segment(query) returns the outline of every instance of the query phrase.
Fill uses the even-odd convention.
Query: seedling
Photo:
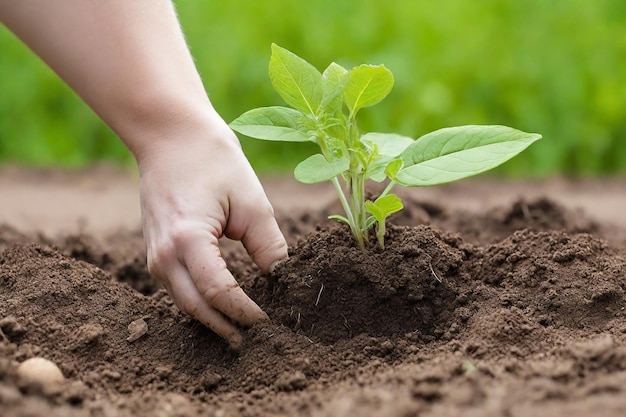
[[[385,222],[388,216],[404,208],[401,200],[389,191],[397,184],[408,186],[429,186],[454,181],[484,172],[501,164],[519,153],[541,137],[505,126],[491,125],[470,125],[440,129],[416,139],[392,133],[360,133],[356,120],[357,112],[379,102],[391,91],[394,81],[391,71],[383,65],[360,65],[349,70],[333,62],[321,73],[309,63],[288,50],[273,44],[269,68],[271,82],[278,93],[290,107],[277,106],[257,108],[246,112],[230,124],[232,129],[244,135],[261,140],[318,143],[320,151],[298,164],[294,173],[297,180],[309,184],[330,180],[334,185],[345,213],[329,216],[348,225],[360,248],[365,248],[369,243],[368,230],[375,226],[378,245],[384,249]],[[365,201],[365,181],[389,182],[375,201]]]

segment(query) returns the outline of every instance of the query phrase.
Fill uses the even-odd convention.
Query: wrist
[[[182,98],[178,96],[143,99],[135,103],[132,110],[125,112],[115,130],[134,156],[141,171],[146,166],[156,159],[171,158],[178,154],[195,152],[204,153],[209,149],[215,148],[226,145],[231,146],[234,142],[239,147],[239,143],[233,132],[215,110],[207,98],[197,99]]]

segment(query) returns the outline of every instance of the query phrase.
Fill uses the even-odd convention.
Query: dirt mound
[[[8,227],[0,228],[0,414],[4,416],[46,415],[50,416],[225,415],[389,416],[412,415],[583,415],[591,409],[608,416],[622,415],[626,382],[625,252],[602,239],[599,227],[542,198],[458,219],[458,213],[430,203],[407,203],[407,213],[393,219],[403,225],[389,226],[385,250],[356,248],[346,228],[319,221],[326,213],[297,214],[279,219],[291,243],[290,258],[269,275],[261,274],[238,245],[226,244],[223,252],[230,269],[245,289],[269,314],[273,321],[247,331],[243,350],[237,354],[213,333],[181,313],[145,271],[144,250],[138,233],[126,232],[99,241],[89,236],[71,236],[52,241],[22,234]],[[60,392],[41,392],[20,384],[15,375],[16,364],[36,355],[57,362],[68,381]]]
[[[274,317],[297,332],[302,332],[314,340],[330,343],[365,333],[374,336],[400,336],[412,332],[430,339],[449,325],[450,315],[454,310],[456,290],[449,282],[458,272],[465,258],[459,239],[449,236],[429,227],[424,226],[415,228],[392,228],[388,234],[385,252],[374,246],[364,251],[357,247],[347,228],[334,228],[329,231],[315,233],[291,251],[289,259],[278,267],[273,276],[269,277],[266,299],[262,301]]]

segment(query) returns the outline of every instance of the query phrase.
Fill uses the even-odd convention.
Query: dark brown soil
[[[280,224],[291,245],[290,258],[269,275],[262,275],[236,243],[224,242],[223,253],[231,270],[244,288],[270,315],[272,322],[248,330],[242,352],[232,352],[225,343],[200,324],[180,313],[160,286],[146,272],[141,234],[131,230],[103,236],[75,233],[53,238],[0,225],[0,415],[6,417],[44,416],[381,416],[623,416],[626,409],[626,253],[623,231],[545,197],[521,198],[476,213],[406,196],[406,210],[391,219],[384,252],[376,248],[358,250],[345,228],[324,220],[333,207],[304,211],[278,211]],[[17,364],[32,356],[44,356],[59,365],[68,381],[61,391],[46,392],[19,384],[14,372]]]

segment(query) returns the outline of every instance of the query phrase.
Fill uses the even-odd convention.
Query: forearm
[[[180,29],[173,6],[169,0],[116,0],[94,1],[58,0],[52,2],[45,0],[0,0],[0,20],[42,58],[116,133],[139,159],[160,140],[172,140],[163,136],[163,132],[178,124],[199,121],[208,116],[212,109]]]

